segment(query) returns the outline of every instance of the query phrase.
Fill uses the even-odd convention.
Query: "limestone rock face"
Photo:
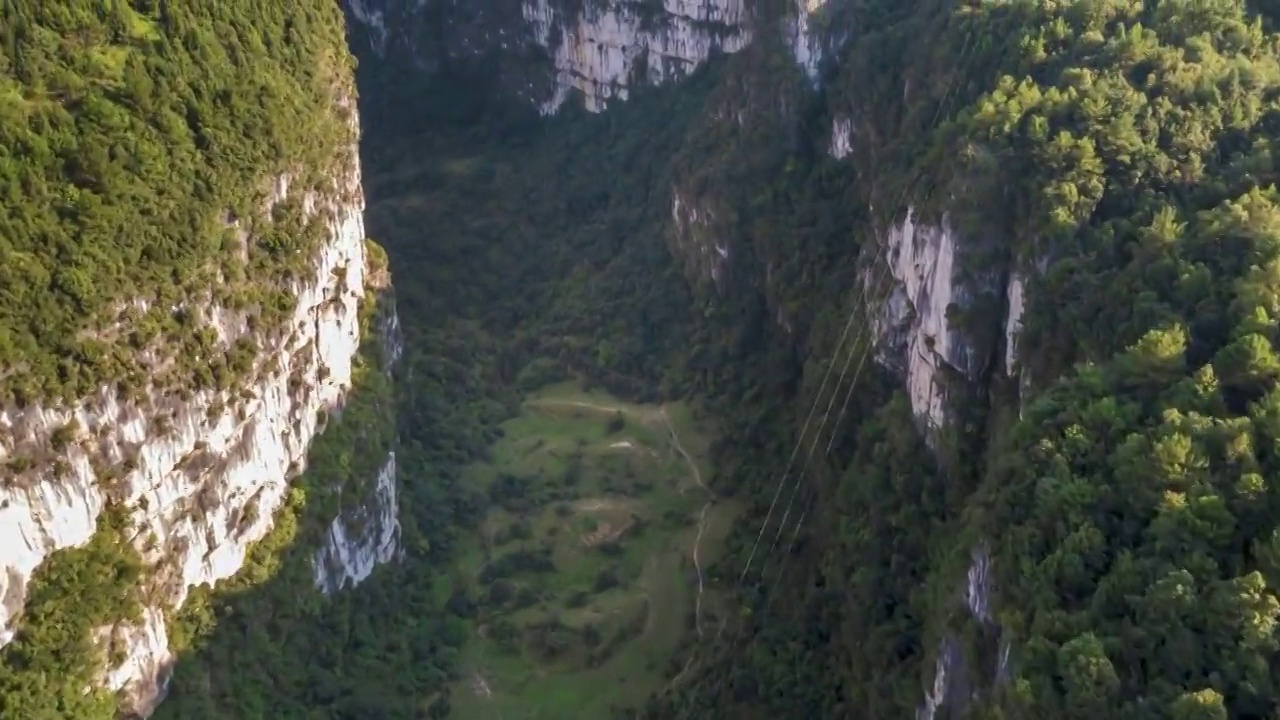
[[[88,543],[107,504],[116,503],[128,512],[132,542],[149,568],[140,623],[101,628],[100,639],[123,651],[123,658],[104,671],[103,685],[128,692],[137,713],[148,714],[162,698],[171,662],[164,612],[182,604],[190,588],[231,577],[243,566],[248,548],[268,533],[295,477],[305,469],[308,449],[330,413],[339,411],[353,380],[353,363],[361,345],[360,306],[369,291],[360,171],[354,144],[348,148],[347,176],[334,179],[338,190],[330,198],[308,193],[302,200],[308,214],[328,218],[328,240],[314,258],[311,273],[295,282],[296,311],[282,330],[253,338],[258,348],[256,365],[242,385],[229,391],[198,391],[179,396],[146,390],[127,400],[110,387],[73,405],[0,408],[0,468],[10,468],[0,481],[0,646],[11,641],[20,623],[30,577],[54,552]],[[398,547],[394,453],[376,478],[367,478],[377,502],[342,512],[368,515],[356,531],[350,517],[339,517],[317,570],[317,584],[327,590],[367,577],[373,565],[393,559]],[[246,316],[223,307],[184,307],[228,346],[252,332]],[[277,177],[269,206],[291,195],[291,177]],[[24,472],[11,471],[20,457]]]

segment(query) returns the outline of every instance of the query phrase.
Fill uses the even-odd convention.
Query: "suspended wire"
[[[768,583],[763,594],[764,602],[763,612],[766,616],[772,609],[777,587],[786,573],[786,567],[795,548],[805,521],[809,514],[809,506],[813,499],[800,504],[805,507],[792,531],[791,538],[786,555],[782,557],[782,564],[778,570],[778,574],[773,583]],[[854,374],[847,389],[844,402],[842,402],[840,412],[837,416],[836,423],[829,438],[823,454],[828,455],[835,442],[836,435],[845,415],[855,387],[858,386],[858,376],[873,348],[869,346],[861,355],[858,366],[854,369]],[[937,124],[950,96],[956,85],[956,81],[960,73],[959,61],[963,61],[969,53],[969,48],[972,43],[973,36],[966,32],[964,44],[957,59],[957,67],[956,72],[947,83],[947,88],[943,93],[942,100],[938,103],[938,107],[934,112],[933,117],[928,127],[937,130]],[[787,463],[788,471],[794,463],[796,455],[799,451],[800,443],[804,441],[804,435],[813,416],[814,411],[822,398],[822,390],[826,384],[828,378],[835,363],[828,364],[827,373],[823,376],[823,381],[814,397],[814,403],[809,410],[809,416],[805,420],[804,428],[801,428],[800,436],[797,440],[795,448],[792,448],[791,456]],[[865,299],[873,286],[879,287],[891,272],[891,265],[883,262],[877,278],[877,282],[864,284],[861,295]],[[896,205],[890,207],[896,209],[917,186],[924,176],[923,170],[919,170],[915,177],[902,190],[900,198]],[[845,325],[845,331],[841,333],[841,340],[837,341],[836,354],[833,354],[832,360],[836,360],[849,330],[851,321],[859,310],[859,306],[855,304],[849,319]],[[873,266],[882,261],[882,255],[887,255],[887,244],[877,247],[876,256],[872,259]],[[786,481],[786,472],[780,480],[780,488],[775,491],[770,513],[772,516],[772,511],[777,504],[778,496],[780,496],[782,484]],[[805,470],[803,469],[797,479],[796,486],[788,503],[790,505],[801,485]],[[767,518],[755,540],[755,545],[751,551],[751,557],[754,557],[756,548],[767,524]],[[694,685],[695,692],[709,682],[709,676],[705,676]],[[727,624],[722,622],[716,635],[716,641],[718,642]],[[748,651],[758,640],[759,634],[751,636],[748,646]],[[744,570],[740,579],[740,592],[741,590],[741,580],[745,578],[750,568],[750,556],[748,564]],[[681,717],[681,720],[688,720],[692,711],[692,705]],[[854,343],[850,348],[850,357],[856,350],[856,337]],[[832,398],[841,386],[837,379],[837,385],[832,392]],[[1007,47],[1004,56],[1010,53]],[[785,513],[782,518],[787,518]],[[775,543],[778,538],[774,538]]]
[[[781,477],[767,513],[739,579],[740,588],[744,583],[761,540],[781,494],[787,477],[805,437],[814,412],[822,399],[822,393],[843,349],[848,332],[861,309],[865,304],[870,288],[870,284],[864,284],[856,290],[861,293],[853,305],[827,367],[804,424],[798,436],[785,469]],[[850,346],[849,353],[829,400],[801,471],[801,478],[811,462],[822,431],[830,415],[830,411],[853,356],[858,341],[866,327],[865,323],[859,330]],[[885,252],[885,246],[877,246],[872,261],[872,267],[876,266]],[[781,531],[787,517],[785,513],[777,531]]]
[[[832,428],[823,456],[828,456],[838,436],[838,431],[857,384],[857,380],[867,359],[873,353],[874,343],[866,347],[860,358],[856,369],[846,392],[836,424]],[[952,76],[928,126],[936,129],[941,114],[956,84],[957,73]],[[783,531],[785,523],[801,483],[798,481],[789,498],[787,506],[770,551],[771,553]],[[778,574],[766,591],[766,598],[770,597],[773,590],[781,581],[791,555],[790,550],[782,558]],[[923,170],[917,172],[916,177],[905,186],[897,204],[891,207],[896,208],[905,200],[909,192],[917,186],[924,176]],[[808,511],[807,507],[798,520],[793,533],[793,538],[789,548],[793,549]],[[887,261],[880,270],[877,287],[890,275],[892,268]],[[961,61],[968,53],[971,36],[966,33],[966,38],[959,57]],[[800,478],[804,477],[808,467],[808,461],[801,471]],[[856,347],[850,347],[850,360],[856,349]],[[870,322],[866,322],[861,330],[870,326]],[[879,250],[887,248],[887,242]],[[811,449],[809,459],[813,458]],[[878,252],[877,259],[882,255]]]
[[[839,414],[830,434],[829,439],[824,451],[824,457],[829,454],[838,436],[838,431],[856,387],[858,378],[868,358],[874,350],[874,342],[866,347],[861,356],[845,395]],[[942,97],[928,126],[936,129],[940,116],[956,85],[955,79],[959,75],[953,75]],[[912,182],[908,183],[894,208],[898,207],[906,198],[908,194],[924,176],[924,172],[920,170]],[[788,508],[784,515],[774,542],[775,546],[782,533],[790,508],[797,493],[798,488],[793,491],[788,502]],[[891,274],[892,267],[887,261],[887,254],[884,265],[880,270],[877,287]],[[961,61],[967,54],[971,40],[971,36],[966,34],[965,42],[961,50],[960,57]],[[795,534],[798,535],[803,519],[803,514],[797,524]],[[808,461],[800,473],[802,478],[808,467]],[[850,348],[850,360],[856,350],[856,346]],[[867,321],[860,330],[870,327],[871,323]],[[880,249],[888,248],[887,242]],[[783,556],[784,567],[787,558]],[[812,447],[809,458],[812,459]]]
[[[853,306],[826,370],[822,383],[816,393],[804,426],[797,439],[787,466],[787,470],[780,479],[770,508],[739,579],[739,593],[743,589],[752,559],[768,525],[769,520],[785,485],[786,477],[804,441],[807,428],[817,407],[822,400],[822,392],[843,349],[848,332],[867,298],[869,287],[864,285],[859,288],[860,296]],[[858,340],[866,325],[860,329],[849,347],[849,351],[823,413],[819,427],[815,430],[805,463],[796,479],[786,510],[778,525],[778,529],[766,557],[772,553],[782,532],[794,501],[795,489],[799,488],[810,465],[833,406],[856,350]],[[885,249],[881,246],[877,246],[873,264],[879,261]],[[717,640],[726,626],[722,623],[717,634]]]
[[[766,557],[773,552],[784,531],[796,497],[815,455],[815,451],[846,373],[858,349],[858,343],[865,331],[871,330],[870,317],[862,324],[850,345],[844,365],[815,434],[804,464],[798,476]],[[892,269],[887,252],[889,243],[878,244],[870,268],[879,268],[879,276],[872,282],[863,284],[860,302],[854,304],[851,318],[867,306],[865,302],[874,288],[878,288],[891,273]],[[832,428],[823,456],[828,455],[838,434],[838,430],[867,357],[871,354],[875,343],[871,343],[862,353],[853,376],[847,389],[836,424]],[[938,121],[954,87],[957,75],[953,74],[927,127],[936,128]],[[923,171],[919,171],[913,180],[905,185],[897,203],[890,208],[896,209],[923,177]],[[961,60],[968,53],[970,38],[967,34],[960,53]],[[838,343],[834,360],[841,349]]]
[[[865,322],[851,343],[843,366],[836,385],[831,394],[823,414],[821,424],[815,433],[807,455],[805,463],[797,477],[782,518],[779,522],[777,530],[767,556],[773,552],[789,518],[797,491],[804,483],[804,479],[815,455],[815,451],[821,439],[822,430],[826,425],[842,384],[854,357],[862,331],[866,326]],[[850,395],[856,384],[856,374],[848,388],[846,398]],[[879,260],[882,252],[878,250],[874,262]],[[867,293],[865,291],[860,302],[865,303]],[[854,316],[858,313],[858,305],[855,305]],[[833,359],[838,358],[838,353]]]
[[[860,303],[855,303],[842,333],[809,412],[775,493],[768,512],[753,546],[739,581],[740,592],[761,539],[782,491],[786,477],[794,461],[831,372],[844,344],[853,320],[873,287],[880,287],[891,272],[892,266],[884,261],[875,282],[863,284]],[[797,478],[772,546],[766,556],[772,553],[783,530],[791,506],[803,483],[803,479],[839,388],[849,364],[857,349],[858,338],[871,323],[865,323],[850,345],[848,356],[815,436],[805,463]],[[808,513],[812,497],[802,503],[803,509],[794,527],[791,540],[774,582],[765,584],[763,612],[767,615],[772,608],[776,587],[781,581]],[[824,451],[824,457],[830,453],[857,383],[858,378],[867,358],[872,352],[874,344],[869,344],[863,352],[846,391],[845,397]],[[952,75],[928,126],[930,132],[937,129],[939,119],[960,75],[962,62],[968,55],[973,37],[971,33],[967,33],[956,63],[956,70]],[[894,212],[925,176],[924,170],[919,170],[913,179],[905,185],[897,203],[890,208]],[[872,268],[887,256],[887,243],[878,246],[872,259]],[[747,651],[758,641],[758,633],[749,638]],[[716,636],[718,642],[728,622],[722,622]],[[694,685],[699,690],[709,679],[705,677]],[[689,710],[682,714],[682,720],[688,720],[692,710],[691,705]],[[1006,46],[1001,63],[1011,50]]]
[[[749,571],[756,552],[785,485],[785,481],[796,458],[814,413],[820,401],[822,392],[825,388],[835,364],[834,362],[828,364],[827,368],[815,397],[783,473],[779,480],[772,500],[760,530],[750,552],[739,580],[740,588]],[[842,333],[837,343],[837,353],[844,342],[856,316],[856,309],[849,316]]]
[[[805,504],[805,509],[802,513],[795,527],[788,549],[788,555],[793,553],[798,539],[800,530],[807,515],[808,511],[808,500]],[[780,570],[779,579],[783,573]],[[785,570],[785,566],[781,569]]]
[[[786,522],[798,491],[804,486],[803,479],[814,456],[815,451],[841,385],[853,358],[857,354],[858,342],[864,330],[870,326],[865,322],[849,345],[845,363],[830,396],[820,424],[814,435],[805,463],[797,475],[785,510],[770,548],[765,557],[772,554],[784,530]],[[844,340],[852,321],[857,315],[860,308],[865,307],[865,301],[873,286],[879,288],[890,272],[891,266],[885,261],[874,281],[862,285],[859,303],[855,303],[832,358],[809,412],[809,416],[788,462],[788,470],[792,464],[800,446],[803,442],[805,431],[814,411],[821,400],[821,393],[840,353],[844,348]],[[785,568],[794,548],[804,521],[807,517],[810,499],[801,504],[805,507],[794,527],[787,552],[783,557],[778,574],[772,583],[765,583],[763,593],[765,614],[772,609],[772,601],[775,596],[774,591],[785,573]],[[830,439],[824,451],[824,456],[829,452],[848,404],[857,385],[857,378],[872,348],[870,344],[863,353],[847,388],[838,419],[831,432]],[[887,259],[887,245],[878,245],[871,262],[873,267]],[[899,200],[899,205],[924,175],[921,171],[913,180],[906,185]],[[777,489],[770,509],[771,513],[776,504],[785,480],[785,473]],[[742,582],[750,568],[750,558],[740,578],[739,591],[743,588]],[[728,622],[722,622],[716,635],[716,641],[720,639]],[[768,516],[756,540],[757,546],[767,526]],[[752,637],[749,643],[748,648],[758,641],[758,637]],[[935,124],[942,107],[942,103],[931,124]],[[706,682],[705,678],[694,686],[699,688]],[[690,714],[686,713],[681,720],[687,720]],[[752,556],[756,549],[753,545]]]

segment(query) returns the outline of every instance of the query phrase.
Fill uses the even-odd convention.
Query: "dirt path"
[[[666,411],[664,406],[659,412],[668,430],[673,445],[676,449],[683,457],[693,473],[693,478],[697,486],[710,493],[710,489],[703,482],[700,470],[690,454],[686,451],[681,442],[675,427]]]
[[[492,691],[484,677],[478,671],[473,674],[472,687],[474,692],[478,695],[482,695],[488,699],[492,699]]]
[[[628,500],[623,500],[606,497],[601,498],[593,498],[583,499],[575,501],[573,506],[576,511],[581,512],[606,511],[623,511],[628,510],[632,507],[634,503]]]
[[[695,598],[695,629],[700,639],[703,638],[702,619],[702,601],[704,593],[704,580],[699,557],[700,544],[706,527],[706,513],[715,501],[715,495],[703,481],[699,467],[692,457],[683,446],[674,425],[664,407],[659,410],[666,425],[673,445],[685,460],[692,472],[695,485],[712,496],[704,505],[699,513],[698,530],[691,553],[697,576],[698,586]]]
[[[706,514],[715,501],[715,495],[705,483],[697,463],[683,445],[673,422],[664,406],[659,409],[658,414],[667,428],[672,445],[683,458],[690,470],[695,486],[710,494],[711,498],[703,505],[699,514],[698,529],[691,553],[696,573],[698,586],[695,598],[695,629],[700,639],[704,637],[702,622],[702,603],[704,592],[704,579],[699,556],[700,546],[706,527]],[[605,412],[635,413],[635,411],[624,407],[604,405],[580,401],[547,399],[531,401],[531,404],[556,405],[578,407]],[[681,489],[683,495],[686,489]]]
[[[611,405],[604,405],[581,401],[550,399],[535,399],[527,402],[531,405],[554,406],[563,406],[574,407],[612,413],[615,412],[636,414],[635,410],[623,406]]]
[[[618,527],[614,527],[606,522],[600,523],[600,525],[596,530],[580,535],[579,540],[584,546],[592,547],[615,541],[626,533],[635,524],[629,521]]]
[[[494,702],[494,691],[485,675],[486,653],[482,645],[481,656],[473,672],[470,684],[472,692],[478,697],[482,697],[488,702],[498,720],[506,720],[499,708]],[[476,628],[476,635],[483,640],[486,636],[485,627],[482,625]]]
[[[694,598],[694,629],[698,631],[698,638],[703,637],[703,565],[698,559],[698,548],[703,541],[703,530],[707,529],[707,511],[714,501],[708,500],[707,505],[703,505],[703,510],[698,515],[698,537],[694,538],[694,569],[698,571],[698,593]]]

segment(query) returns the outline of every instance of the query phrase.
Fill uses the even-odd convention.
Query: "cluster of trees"
[[[1016,645],[1017,674],[999,705],[1010,717],[1030,713],[1045,717],[1266,717],[1276,710],[1275,625],[1280,613],[1273,545],[1279,519],[1276,490],[1280,363],[1275,351],[1280,274],[1280,197],[1273,151],[1280,129],[1280,40],[1236,2],[1142,4],[1106,1],[1070,10],[1041,6],[1019,38],[1025,77],[1005,77],[959,121],[974,154],[1004,164],[1019,183],[1017,221],[1025,230],[1027,256],[1053,258],[1028,307],[1023,355],[1039,392],[1025,404],[1025,417],[995,449],[982,494],[984,532],[999,541],[1002,620]]]
[[[577,369],[614,389],[654,395],[693,317],[685,283],[666,258],[664,157],[698,107],[679,94],[642,100],[639,125],[611,126],[615,119],[578,116],[544,138],[525,112],[483,106],[489,134],[477,134],[467,101],[436,107],[449,117],[427,137],[384,136],[390,157],[412,160],[406,197],[404,167],[366,151],[371,226],[390,239],[397,278],[406,349],[391,427],[392,387],[378,372],[372,345],[346,408],[312,448],[308,472],[297,480],[271,534],[253,548],[242,572],[216,588],[197,588],[169,621],[178,665],[158,718],[438,718],[449,710],[445,689],[457,676],[458,651],[471,634],[465,617],[442,602],[454,538],[474,521],[487,499],[457,482],[460,467],[484,456],[525,388]],[[171,305],[212,292],[227,303],[288,310],[288,298],[272,296],[317,237],[286,204],[242,262],[238,237],[224,232],[227,218],[252,220],[274,170],[309,168],[299,182],[322,187],[345,129],[331,107],[346,68],[337,3],[186,8],[169,3],[8,3],[0,13],[5,59],[0,111],[19,113],[0,130],[0,146],[18,161],[0,165],[0,185],[20,194],[1,213],[0,367],[13,400],[79,396],[107,381],[140,382],[139,348],[172,337],[184,358],[209,357],[208,335],[192,331],[188,313],[170,314]],[[19,638],[5,648],[0,697],[5,717],[108,718],[118,703],[106,694],[78,695],[113,657],[89,641],[88,629],[131,617],[150,570],[127,557],[127,545],[105,531],[86,549],[59,553],[39,570]],[[312,587],[311,553],[350,488],[373,477],[397,433],[404,558],[358,588],[325,600]],[[366,129],[403,121],[403,107],[383,113],[366,105]],[[94,267],[73,295],[47,276]],[[110,607],[70,602],[80,594],[100,595]],[[134,296],[149,302],[152,310],[120,309]],[[82,168],[102,146],[110,161]],[[92,332],[121,320],[119,336]],[[668,128],[660,134],[631,131],[641,126]],[[529,147],[524,168],[511,165]]]
[[[85,546],[53,554],[29,583],[23,615],[14,638],[0,652],[0,716],[38,720],[116,720],[117,699],[109,692],[96,688],[104,660],[121,660],[112,639],[100,645],[96,635],[101,629],[140,619],[142,582],[146,572],[143,561],[127,540],[132,536],[127,510],[109,506],[99,518],[97,531]]]
[[[1016,383],[991,379],[989,390],[942,439],[937,467],[917,437],[905,398],[867,389],[847,444],[809,480],[820,487],[811,548],[790,563],[790,579],[743,597],[753,612],[742,637],[704,665],[689,686],[650,707],[650,717],[764,717],[803,710],[824,717],[902,717],[922,703],[943,635],[959,638],[971,680],[986,694],[977,711],[992,717],[1266,717],[1276,712],[1275,623],[1280,614],[1273,555],[1277,534],[1275,426],[1280,360],[1276,353],[1277,237],[1275,138],[1280,40],[1240,2],[1148,3],[1121,1],[1088,3],[1022,2],[900,11],[884,3],[863,3],[866,16],[828,90],[836,110],[854,106],[855,131],[867,141],[852,157],[856,168],[874,173],[874,185],[857,190],[884,217],[900,212],[898,193],[931,209],[968,211],[966,240],[983,259],[1010,263],[1032,276],[1018,357],[1030,384],[1019,400]],[[973,622],[957,598],[972,541],[991,540],[1002,638]],[[992,673],[1002,641],[1011,649],[1011,679],[996,683]],[[912,59],[922,35],[951,56]],[[830,331],[819,324],[807,336],[818,353]],[[752,473],[743,473],[744,490],[760,492]]]
[[[535,124],[527,111],[480,100],[460,89],[483,85],[449,77],[420,94],[434,102],[412,110],[421,127],[406,132],[402,102],[382,106],[379,101],[398,97],[374,61],[361,63],[362,121],[369,136],[395,125],[364,153],[370,229],[388,241],[403,316],[421,319],[438,340],[431,363],[471,363],[496,395],[452,396],[477,408],[508,403],[537,379],[577,372],[619,394],[646,400],[658,393],[699,393],[728,427],[717,449],[717,480],[726,491],[767,496],[789,452],[801,366],[796,357],[796,337],[811,336],[815,355],[830,354],[854,294],[833,308],[829,300],[852,282],[858,244],[849,234],[858,216],[850,175],[825,157],[826,137],[811,142],[787,126],[810,115],[799,72],[776,56],[779,47],[767,46],[696,75],[674,91],[641,92],[616,111],[592,117],[569,108],[551,124]],[[728,282],[718,290],[689,283],[672,247],[671,191],[678,186],[692,203],[724,202],[726,223],[710,230],[732,240],[735,256]],[[732,703],[712,692],[699,711],[793,712],[797,706],[822,708],[827,700],[794,677],[799,655],[780,659],[761,652],[751,654],[776,680],[772,686],[796,689],[789,702]],[[703,688],[729,689],[742,669],[716,666]],[[736,129],[723,121],[743,109],[742,92],[752,92],[751,122]],[[792,643],[793,624],[766,623],[781,644]],[[734,540],[744,558],[752,539],[745,532]],[[778,106],[795,107],[796,114],[777,117]],[[813,663],[810,674],[816,681],[826,668]],[[756,93],[755,79],[767,79],[767,87]],[[714,657],[710,643],[695,652]],[[778,319],[779,304],[790,331]]]
[[[214,588],[198,587],[171,620],[171,646],[179,658],[168,698],[154,717],[196,720],[235,717],[322,718],[332,719],[442,717],[447,708],[438,702],[437,692],[455,672],[458,651],[471,633],[462,618],[444,610],[437,585],[445,575],[440,569],[454,534],[474,520],[484,499],[453,483],[448,447],[461,436],[472,454],[480,451],[484,437],[454,413],[442,419],[452,429],[423,433],[418,416],[423,407],[410,400],[397,405],[389,379],[368,359],[362,366],[340,418],[312,444],[307,471],[295,486],[271,533],[254,547],[238,575]],[[397,451],[404,556],[401,562],[381,568],[370,581],[325,598],[314,589],[312,556],[336,513],[358,507],[390,450]],[[414,386],[438,399],[451,397],[444,386],[422,377]],[[422,356],[414,354],[406,371],[423,373]],[[371,361],[379,339],[374,335],[365,347]],[[464,392],[476,389],[459,383],[447,386]],[[410,439],[396,443],[402,429]]]
[[[921,125],[919,110],[892,106],[902,87],[836,87],[833,96],[883,98],[855,116],[863,136],[899,138],[916,149],[865,148],[855,161],[862,168],[878,159],[876,182],[894,187],[923,169],[948,196],[930,204],[969,203],[985,209],[967,242],[992,245],[983,257],[1006,258],[1032,276],[1018,353],[1031,384],[1020,400],[1008,383],[992,382],[989,407],[943,442],[940,468],[925,462],[902,397],[864,412],[835,473],[815,473],[825,508],[814,522],[823,549],[794,564],[796,581],[769,589],[777,597],[751,605],[767,619],[754,618],[728,658],[709,665],[689,696],[652,711],[659,718],[693,707],[711,717],[753,717],[805,708],[823,716],[900,717],[922,703],[943,635],[960,637],[970,677],[987,694],[977,711],[991,717],[1266,717],[1276,712],[1275,623],[1280,613],[1272,555],[1277,529],[1275,427],[1280,359],[1275,355],[1278,240],[1275,145],[1280,41],[1241,2],[1148,3],[1118,2],[985,4],[905,20],[886,7],[868,27],[868,43],[883,48],[913,32],[929,35],[958,58],[949,66],[852,50],[838,77],[866,77],[866,63],[902,63],[918,105],[941,108],[944,126]],[[1000,639],[971,621],[956,598],[970,548],[956,539],[992,541]],[[991,676],[1000,642],[1010,644],[1012,677],[1002,684]]]
[[[230,221],[250,230],[261,213],[272,175],[306,166],[319,174],[295,178],[295,190],[327,187],[322,174],[342,158],[339,152],[352,137],[344,118],[333,111],[335,99],[350,92],[341,11],[332,2],[270,3],[230,2],[196,6],[157,0],[71,0],[55,3],[15,0],[0,8],[0,297],[0,401],[26,403],[48,398],[77,398],[115,381],[126,391],[151,384],[141,350],[159,348],[179,361],[171,384],[191,385],[195,368],[183,359],[203,357],[205,369],[231,375],[244,364],[189,325],[189,316],[173,309],[189,301],[213,299],[252,311],[264,332],[292,308],[293,299],[282,281],[305,267],[322,233],[293,209],[271,232],[254,233],[252,247],[244,248]]]
[[[1237,0],[906,4],[868,0],[824,95],[809,96],[772,37],[668,90],[641,93],[612,113],[539,123],[464,76],[437,76],[409,108],[385,84],[403,84],[373,62],[362,65],[365,159],[370,228],[388,242],[408,344],[397,413],[406,559],[353,592],[306,601],[305,528],[322,514],[299,496],[242,577],[218,593],[198,593],[175,627],[187,654],[162,717],[442,717],[474,607],[442,602],[454,537],[487,499],[456,483],[459,467],[483,456],[524,389],[575,372],[626,396],[698,393],[728,429],[715,451],[718,489],[767,503],[842,327],[864,241],[908,200],[929,211],[956,203],[971,245],[1032,275],[1018,356],[1030,385],[993,382],[930,452],[892,380],[866,370],[831,459],[816,463],[800,501],[810,519],[792,554],[771,554],[721,645],[697,644],[679,687],[647,708],[647,717],[902,717],[920,703],[942,635],[958,636],[991,716],[1257,718],[1275,713],[1280,499],[1270,479],[1280,474],[1280,336],[1280,198],[1273,147],[1280,129],[1280,41]],[[225,109],[243,86],[293,109],[220,121],[281,123],[223,130],[273,139],[258,151],[187,128],[193,160],[171,161],[197,207],[238,208],[249,172],[293,156],[300,113],[325,99],[282,38],[331,32],[331,10],[265,11],[278,27],[231,5],[182,14],[94,4],[113,37],[92,47],[155,43],[146,78],[162,78],[178,50],[194,58],[171,64],[185,79],[270,53],[276,70],[222,92],[167,91],[150,102]],[[53,321],[33,329],[28,285],[1,283],[0,360],[69,357],[67,343],[90,343],[77,327],[107,305],[41,292]],[[733,263],[717,290],[687,282],[672,255],[671,189],[719,211],[708,232],[733,239]],[[969,621],[955,595],[976,539],[991,543],[999,623],[1012,651],[1012,677],[1002,685],[986,675],[997,641]],[[183,275],[218,253],[196,241],[166,256],[136,233],[130,262],[104,265],[101,288]],[[15,209],[0,219],[4,266],[77,267],[74,257],[30,237],[71,237],[63,224],[19,225]],[[45,42],[66,67],[136,54],[82,52],[84,32],[26,33],[38,11],[5,11],[6,48]],[[78,90],[26,92],[0,111],[79,118],[89,96],[129,86],[97,75]],[[825,157],[832,113],[854,108],[855,153],[842,164]],[[737,578],[760,518],[743,522],[726,561],[705,576]],[[42,187],[24,167],[59,177],[48,164],[0,165],[0,187]],[[11,696],[0,669],[0,707],[44,717]],[[28,148],[1,133],[25,132],[27,121],[0,124],[1,147]],[[259,77],[293,78],[290,85],[256,87]]]

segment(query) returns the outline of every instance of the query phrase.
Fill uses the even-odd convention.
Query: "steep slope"
[[[1271,258],[1272,106],[1277,40],[1231,3],[1188,14],[1122,3],[1063,9],[1045,2],[896,16],[889,10],[860,27],[826,83],[825,111],[811,136],[856,170],[874,244],[859,254],[868,278],[890,281],[860,290],[882,363],[903,383],[900,397],[879,409],[854,410],[846,439],[817,438],[833,452],[831,467],[810,469],[820,565],[764,587],[777,595],[807,576],[813,590],[773,604],[745,641],[781,653],[780,661],[738,661],[707,674],[704,684],[721,688],[700,710],[739,718],[820,707],[823,717],[875,708],[873,716],[898,717],[915,706],[926,719],[985,695],[981,710],[1011,716],[1260,716],[1272,708],[1275,596],[1264,550],[1275,518],[1263,509],[1259,479],[1272,475],[1266,417],[1273,380],[1264,270]],[[702,230],[720,257],[757,258],[758,241],[723,223]],[[711,214],[682,197],[687,214],[733,218],[736,181],[707,183]],[[924,462],[912,426],[932,445],[935,463]],[[829,667],[797,682],[790,667]],[[928,36],[934,56],[904,50]],[[1159,471],[1135,466],[1155,454]],[[722,712],[731,695],[743,704]]]
[[[363,33],[356,47],[365,44],[378,56],[421,65],[429,70],[496,62],[500,82],[512,92],[533,101],[544,115],[556,112],[571,95],[592,112],[603,110],[612,100],[627,100],[633,89],[683,78],[713,55],[740,51],[751,39],[750,12],[744,0],[533,0],[462,6],[444,2],[399,2],[395,0],[352,0],[345,4],[354,23]]]
[[[383,329],[370,322],[390,275],[368,257],[350,68],[339,11],[328,3],[223,4],[198,11],[153,3],[17,3],[0,10],[0,150],[8,159],[0,173],[5,196],[0,221],[0,567],[0,716],[32,718],[112,717],[115,705],[147,715],[163,695],[172,663],[169,616],[197,589],[233,577],[302,487],[333,498],[312,508],[334,527],[315,541],[314,585],[325,592],[367,577],[372,565],[392,559],[398,543],[393,425],[367,428],[381,439],[357,449],[375,455],[369,473],[308,470],[308,452],[370,378],[390,371],[361,359],[361,345],[396,344],[394,305],[383,303]],[[370,518],[351,531],[356,513]]]
[[[670,681],[643,711],[652,717],[1266,717],[1275,713],[1275,405],[1276,128],[1280,42],[1239,3],[1019,3],[686,4],[348,4],[385,60],[364,65],[365,87],[409,93],[361,99],[365,124],[381,134],[361,150],[377,173],[370,222],[387,239],[407,317],[403,393],[387,377],[400,348],[383,259],[363,238],[351,100],[337,8],[326,4],[175,11],[170,4],[5,6],[2,124],[4,208],[0,229],[3,526],[5,646],[0,650],[0,715],[55,720],[149,711],[166,688],[160,718],[448,716],[455,693],[518,693],[476,669],[476,603],[494,602],[494,587],[457,557],[487,498],[459,479],[488,453],[527,391],[571,375],[636,400],[695,398],[720,426],[710,490],[756,506],[728,542],[729,560],[692,568],[699,591],[737,595],[741,606],[694,612],[674,654],[644,658],[647,673],[666,665]],[[425,67],[416,86],[388,73],[407,58]],[[393,557],[404,563],[344,593]],[[404,468],[416,481],[398,497],[394,474]]]
[[[538,135],[489,140],[532,180],[516,181],[494,166],[474,173],[507,237],[480,222],[450,231],[449,248],[491,241],[483,265],[504,259],[503,277],[476,297],[520,286],[521,297],[491,311],[523,322],[519,358],[547,350],[595,378],[623,385],[633,366],[597,343],[562,340],[592,324],[584,307],[624,308],[643,321],[666,301],[649,296],[675,263],[689,283],[695,318],[672,312],[663,328],[666,391],[701,395],[727,425],[715,486],[759,501],[759,515],[741,529],[735,558],[708,573],[742,589],[744,609],[719,648],[697,645],[674,667],[672,691],[650,709],[654,717],[935,717],[970,712],[993,717],[1264,717],[1274,711],[1275,595],[1272,404],[1275,390],[1273,306],[1276,38],[1240,3],[1027,2],[1010,3],[857,3],[798,17],[794,10],[752,16],[751,45],[692,74],[691,83],[611,109],[598,122],[567,111]],[[436,177],[422,184],[426,218],[468,217],[466,195]],[[593,252],[605,245],[655,263],[619,272]],[[676,140],[662,134],[646,152],[633,147],[666,113],[679,118]],[[392,255],[409,264],[430,255],[387,225]],[[558,300],[524,288],[548,274],[562,294]],[[810,54],[796,51],[798,36],[824,60],[815,92]],[[442,250],[431,259],[458,267],[483,270]],[[654,238],[663,238],[672,260],[651,256]],[[610,317],[591,329],[625,336]],[[849,11],[849,24],[818,23]],[[423,220],[405,209],[403,227]]]

